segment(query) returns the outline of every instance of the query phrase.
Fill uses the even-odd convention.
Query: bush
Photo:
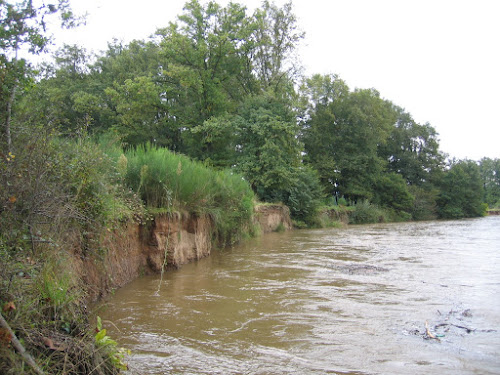
[[[361,224],[383,222],[387,222],[387,216],[385,212],[377,206],[372,204],[368,200],[364,200],[359,202],[354,206],[355,208],[351,213],[349,217],[350,223],[355,224]]]
[[[410,190],[412,194],[415,198],[412,210],[411,209],[412,219],[415,220],[433,220],[437,218],[437,208],[436,201],[438,192],[435,190],[427,190],[420,187],[415,186],[411,186]]]
[[[95,225],[98,223],[103,225],[118,220],[126,220],[141,213],[137,200],[130,191],[121,186],[122,177],[119,170],[119,163],[106,154],[100,146],[90,139],[74,140],[58,140],[57,145],[64,155],[65,165],[65,185],[69,187],[75,205],[79,212],[80,218]]]
[[[373,201],[376,204],[382,207],[386,207],[392,210],[410,212],[413,206],[415,198],[409,191],[406,182],[400,174],[394,173],[384,173],[376,179],[374,190],[375,190],[375,195]]]
[[[95,344],[89,334],[88,313],[83,302],[84,287],[73,275],[70,258],[77,239],[85,252],[82,256],[96,255],[100,245],[100,234],[115,221],[129,218],[139,210],[140,203],[120,185],[116,165],[89,139],[58,139],[49,128],[33,126],[17,132],[13,151],[7,155],[0,154],[0,221],[0,309],[6,304],[13,307],[4,317],[28,351],[42,360],[47,373],[90,373],[99,368],[105,373],[116,373],[109,359],[97,352]],[[0,373],[24,373],[23,361],[13,350],[5,345],[0,345]],[[43,341],[48,336],[57,344],[64,342],[65,352],[47,348]]]
[[[295,183],[289,187],[288,196],[284,203],[289,207],[292,218],[296,220],[305,222],[306,224],[313,225],[317,222],[318,210],[321,205],[321,200],[324,194],[323,194],[318,174],[316,171],[308,167],[304,167],[296,170],[296,176]]]

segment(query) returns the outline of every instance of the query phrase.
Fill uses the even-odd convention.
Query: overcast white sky
[[[500,1],[496,0],[293,0],[299,26],[307,34],[301,50],[301,59],[307,74],[320,73],[336,73],[352,88],[376,88],[383,97],[406,109],[420,123],[429,122],[440,134],[441,149],[453,157],[478,160],[483,157],[500,158],[500,19]],[[88,12],[87,25],[72,31],[66,31],[55,34],[58,42],[75,43],[97,52],[106,49],[108,43],[115,37],[127,42],[133,39],[145,39],[159,27],[165,27],[182,12],[185,0],[70,0],[76,12]],[[260,0],[238,0],[252,11],[261,4]],[[219,4],[226,5],[229,0],[217,0]],[[274,0],[277,5],[284,4],[285,0]]]

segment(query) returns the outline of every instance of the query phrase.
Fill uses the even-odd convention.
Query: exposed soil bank
[[[260,205],[255,207],[255,219],[256,223],[260,226],[262,233],[267,233],[275,231],[279,228],[283,228],[285,230],[290,230],[293,226],[291,221],[289,208],[287,206],[275,204],[271,205],[267,204],[265,205]]]
[[[87,287],[89,301],[95,301],[116,289],[121,287],[140,276],[160,272],[165,261],[168,268],[176,268],[182,265],[210,255],[212,248],[212,239],[213,227],[209,216],[177,215],[159,215],[146,225],[135,223],[127,223],[107,235],[102,241],[103,255],[101,259],[79,256],[74,256],[74,267]],[[292,227],[288,207],[279,205],[264,205],[256,207],[255,216],[255,221],[260,227],[263,234],[282,228],[289,231]]]
[[[500,210],[488,210],[487,213],[487,215],[491,216],[495,216],[500,215]]]
[[[349,222],[349,213],[350,212],[345,209],[338,210],[330,209],[323,212],[323,214],[331,221],[337,221],[347,225]]]

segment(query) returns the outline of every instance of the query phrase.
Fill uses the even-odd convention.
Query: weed
[[[117,342],[111,339],[107,334],[107,330],[103,328],[101,318],[97,315],[97,326],[95,338],[95,342],[97,347],[103,350],[113,366],[117,369],[122,370],[127,370],[128,367],[124,361],[125,355],[129,355],[132,353],[128,350],[123,348],[118,347]]]
[[[276,228],[274,231],[280,233],[285,232],[286,229],[285,228],[284,224],[281,222]]]

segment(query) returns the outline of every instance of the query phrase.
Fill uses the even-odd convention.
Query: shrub
[[[355,205],[355,209],[351,213],[349,219],[351,224],[359,224],[372,223],[383,222],[387,221],[386,213],[381,209],[377,206],[372,204],[367,200],[363,200]]]
[[[47,373],[90,373],[99,368],[106,373],[115,373],[112,362],[96,352],[95,342],[88,337],[88,313],[83,302],[84,288],[74,276],[68,254],[75,248],[75,240],[81,239],[86,255],[96,255],[95,251],[99,248],[99,236],[107,226],[118,220],[129,218],[137,211],[138,201],[119,184],[120,178],[112,159],[106,156],[91,139],[58,139],[48,128],[34,126],[27,129],[26,133],[18,131],[12,153],[6,156],[0,153],[0,220],[0,308],[6,303],[16,308],[4,316],[28,351],[42,360]],[[0,373],[24,373],[22,359],[7,346],[0,345]],[[48,350],[42,341],[49,336],[55,344],[64,342],[65,348],[64,352],[54,349]]]
[[[406,182],[400,174],[394,173],[387,173],[381,175],[376,179],[374,188],[375,192],[373,202],[379,206],[388,208],[393,210],[410,212],[413,206],[415,197],[410,193]]]
[[[289,187],[288,198],[284,202],[289,208],[293,219],[305,222],[310,225],[313,225],[317,220],[318,210],[321,205],[321,200],[324,194],[323,194],[318,174],[316,171],[308,167],[303,167],[295,171],[296,176],[295,183]]]
[[[417,186],[411,186],[410,190],[412,194],[415,198],[411,212],[413,220],[431,220],[436,219],[437,215],[437,208],[436,201],[438,192],[435,190],[427,190]]]

